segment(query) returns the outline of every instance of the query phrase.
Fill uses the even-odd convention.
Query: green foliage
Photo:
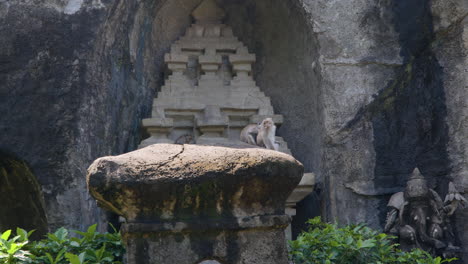
[[[296,264],[399,264],[439,264],[452,261],[454,259],[444,260],[439,257],[434,258],[427,252],[420,250],[414,250],[410,252],[403,252],[396,247],[399,245],[392,243],[392,237],[374,230],[362,224],[356,225],[350,225],[340,228],[335,224],[330,224],[321,222],[320,218],[317,217],[308,221],[310,225],[308,232],[301,233],[296,240],[289,242],[291,260]]]
[[[11,234],[11,230],[5,231],[0,237],[0,263],[10,264],[23,263],[28,263],[29,258],[31,255],[28,251],[23,249],[28,243],[28,238],[33,231],[29,232],[29,233],[22,229],[17,228],[17,235],[11,238],[10,239]]]
[[[124,251],[120,235],[115,229],[113,233],[103,233],[96,232],[96,225],[91,225],[86,232],[76,231],[71,231],[75,234],[71,236],[69,230],[60,227],[56,232],[47,234],[47,238],[36,242],[29,242],[28,239],[32,232],[27,232],[20,228],[17,229],[15,237],[11,238],[11,230],[5,231],[0,238],[0,264],[95,264],[122,263],[122,259]]]

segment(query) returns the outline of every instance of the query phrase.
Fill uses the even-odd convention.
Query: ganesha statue
[[[467,201],[456,189],[452,182],[449,183],[448,193],[443,201],[438,193],[428,187],[427,181],[416,167],[407,183],[406,187],[403,192],[399,192],[392,195],[388,204],[389,210],[384,228],[384,232],[394,235],[399,239],[400,248],[404,250],[410,250],[414,248],[419,248],[429,252],[435,256],[452,257],[456,257],[460,251],[459,247],[455,245],[455,237],[451,222],[452,216],[459,207],[466,207]]]

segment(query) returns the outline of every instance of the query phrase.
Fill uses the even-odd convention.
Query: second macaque
[[[240,137],[241,141],[254,145],[257,145],[268,149],[277,150],[279,149],[279,145],[275,141],[276,126],[274,124],[272,118],[266,118],[258,125],[252,124],[245,127],[242,131]],[[256,141],[254,141],[255,135],[256,133]]]

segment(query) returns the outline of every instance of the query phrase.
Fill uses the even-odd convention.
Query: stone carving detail
[[[257,87],[252,74],[252,65],[256,59],[254,54],[249,53],[247,47],[234,36],[231,28],[221,22],[225,14],[214,0],[205,0],[191,13],[195,21],[182,37],[171,46],[170,52],[166,54],[164,58],[167,66],[171,73],[165,81],[153,102],[152,117],[143,120],[143,127],[151,136],[141,142],[140,148],[157,143],[180,143],[183,135],[191,135],[194,143],[206,145],[241,145],[250,146],[239,140],[242,128],[251,123],[259,123],[266,118],[271,118],[278,127],[283,123],[283,117],[275,114],[269,98]],[[274,141],[278,142],[278,150],[290,154],[286,143],[281,137],[276,137]]]
[[[466,206],[467,200],[457,192],[453,183],[449,182],[449,190],[444,202],[435,191],[429,188],[426,181],[417,168],[413,172],[404,191],[396,193],[391,197],[388,205],[389,209],[385,226],[384,231],[399,237],[400,247],[405,250],[410,250],[414,248],[420,248],[429,252],[434,255],[446,257],[454,257],[461,249],[455,245],[455,237],[451,222],[451,218],[456,210],[461,206]]]

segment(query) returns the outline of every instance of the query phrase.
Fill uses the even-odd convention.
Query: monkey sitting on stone
[[[256,145],[269,149],[278,151],[280,145],[275,142],[276,125],[275,127],[274,123],[272,118],[266,118],[259,125],[253,124],[248,125],[241,131],[240,140],[249,144]],[[254,136],[256,133],[256,142]]]
[[[255,124],[250,124],[248,125],[242,129],[240,136],[240,140],[249,144],[253,145],[257,145],[256,142],[255,138],[257,137],[259,130],[259,125]]]

